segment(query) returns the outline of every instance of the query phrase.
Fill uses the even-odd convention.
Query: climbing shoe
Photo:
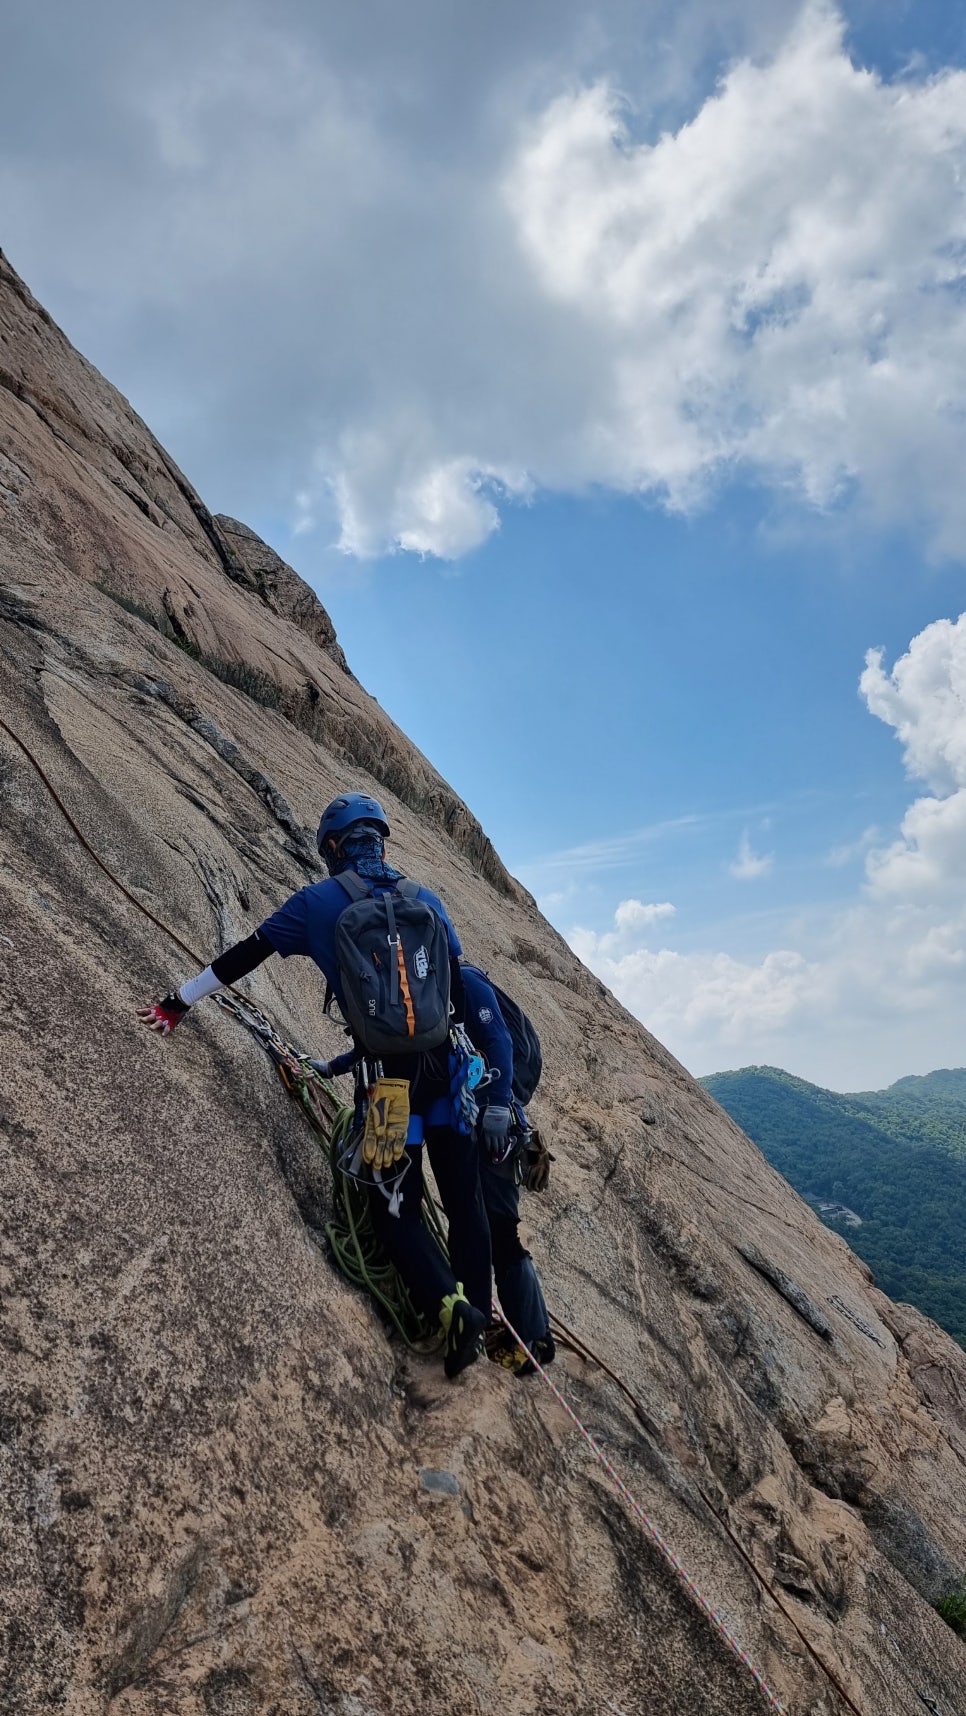
[[[532,1349],[537,1360],[544,1367],[552,1363],[556,1355],[556,1347],[552,1334],[549,1330],[534,1345]]]
[[[495,1359],[496,1352],[501,1347],[506,1345],[509,1339],[505,1325],[497,1321],[491,1321],[485,1330],[484,1341],[487,1357]]]
[[[444,1366],[446,1377],[453,1379],[479,1357],[483,1349],[487,1318],[463,1297],[462,1283],[457,1283],[456,1291],[444,1297],[441,1303],[440,1322],[446,1337]]]
[[[487,1357],[520,1378],[534,1374],[536,1368],[525,1349],[506,1337],[501,1341],[487,1343]],[[534,1342],[531,1351],[542,1368],[548,1366],[555,1358],[555,1344],[549,1331],[545,1336]]]

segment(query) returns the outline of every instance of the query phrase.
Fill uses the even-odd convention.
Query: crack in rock
[[[813,1303],[805,1293],[788,1275],[750,1244],[742,1243],[737,1246],[738,1252],[755,1271],[763,1276],[810,1327],[825,1341],[831,1344],[834,1339],[832,1327],[824,1315]]]
[[[299,823],[291,806],[266,775],[249,760],[234,741],[221,731],[213,720],[179,697],[170,683],[164,680],[139,679],[136,688],[162,702],[209,745],[223,761],[239,775],[268,809],[276,822],[288,836],[284,846],[302,867],[315,876],[319,875],[321,867],[317,856],[311,831]]]

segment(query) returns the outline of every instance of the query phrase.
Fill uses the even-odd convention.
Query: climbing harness
[[[326,1147],[333,1170],[333,1216],[325,1231],[336,1265],[346,1278],[370,1293],[409,1348],[420,1353],[438,1351],[444,1337],[416,1312],[394,1268],[384,1258],[372,1225],[368,1197],[354,1176],[338,1169],[354,1129],[355,1110],[342,1104],[329,1081],[321,1077],[309,1058],[284,1041],[258,1008],[229,987],[213,996],[219,1007],[230,1013],[260,1041],[272,1059],[289,1093],[300,1103],[315,1134]],[[721,1616],[710,1603],[533,1352],[527,1346],[500,1307],[494,1304],[493,1312],[521,1348],[614,1483],[626,1505],[640,1521],[670,1567],[757,1684],[777,1716],[791,1716]],[[101,871],[141,913],[199,966],[201,957],[138,899],[95,851],[64,804],[40,762],[1,716],[0,727],[25,755],[79,841]],[[697,1492],[758,1583],[792,1627],[810,1657],[854,1716],[863,1715],[832,1670],[825,1664],[716,1508],[699,1487]],[[659,1430],[625,1384],[559,1318],[550,1319],[574,1351],[602,1368],[625,1394],[648,1433],[659,1441]],[[446,1242],[439,1209],[424,1195],[422,1217],[447,1260]],[[453,1056],[462,1065],[462,1088],[476,1109],[466,1078],[469,1056],[464,1048]],[[454,1075],[450,1090],[458,1098]]]

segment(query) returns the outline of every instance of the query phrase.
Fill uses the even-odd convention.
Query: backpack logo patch
[[[427,976],[430,968],[429,962],[429,958],[426,947],[421,945],[417,950],[414,956],[414,966],[416,977],[423,981]]]

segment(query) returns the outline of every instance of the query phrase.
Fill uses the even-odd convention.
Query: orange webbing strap
[[[406,1015],[407,1031],[408,1036],[413,1037],[416,1029],[415,1012],[408,980],[401,940],[390,895],[386,893],[384,897],[390,928],[389,942],[395,949],[396,963],[393,974],[390,992],[390,1001],[394,1006],[401,988]]]
[[[406,1013],[407,1033],[410,1037],[415,1036],[416,1026],[414,1006],[409,986],[401,940],[397,934],[395,945],[400,984]]]

